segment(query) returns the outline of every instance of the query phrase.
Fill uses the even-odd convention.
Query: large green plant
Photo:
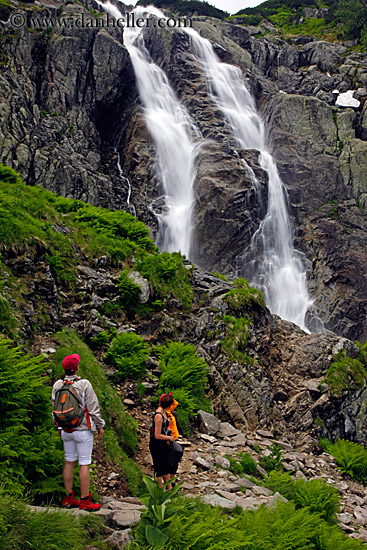
[[[147,476],[143,476],[143,481],[149,493],[140,497],[140,499],[147,507],[147,511],[142,516],[138,527],[135,532],[135,540],[142,544],[148,544],[153,548],[161,548],[165,546],[170,538],[171,532],[170,525],[171,517],[175,509],[169,502],[167,505],[167,501],[172,499],[177,493],[182,485],[182,482],[177,484],[170,491],[166,490],[168,482],[161,488],[156,480],[154,481]]]
[[[63,452],[58,434],[52,422],[52,411],[50,397],[50,389],[46,387],[42,376],[44,369],[42,362],[43,357],[31,357],[25,354],[20,347],[12,347],[12,343],[0,336],[0,413],[1,421],[0,444],[0,479],[5,489],[13,494],[21,495],[28,491],[35,495],[46,495],[63,494],[62,478]]]

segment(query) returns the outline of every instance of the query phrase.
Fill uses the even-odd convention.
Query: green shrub
[[[263,485],[268,488],[272,490],[274,493],[278,492],[282,495],[289,500],[291,500],[293,495],[294,489],[294,485],[292,477],[292,474],[288,472],[284,473],[280,471],[274,470],[269,472],[269,476],[265,479]]]
[[[28,549],[51,550],[82,550],[87,543],[98,542],[102,533],[102,523],[100,518],[91,516],[78,516],[67,514],[65,512],[46,510],[42,512],[33,512],[22,502],[14,498],[0,493],[0,549],[5,550],[24,550]]]
[[[269,448],[271,454],[265,456],[261,459],[260,464],[268,473],[275,470],[279,471],[283,470],[282,460],[282,456],[281,447],[274,444]]]
[[[320,440],[320,445],[325,451],[333,456],[340,470],[354,479],[362,483],[367,484],[367,451],[362,445],[343,439],[338,439],[334,444],[325,439]]]
[[[342,349],[333,357],[333,361],[326,374],[324,381],[328,386],[331,393],[335,396],[340,396],[345,389],[357,389],[363,386],[367,377],[367,373],[360,360],[347,357],[346,350]]]
[[[241,316],[254,309],[264,309],[265,305],[265,301],[261,291],[249,285],[248,281],[244,278],[234,280],[233,285],[234,287],[225,295],[225,299],[228,305],[230,312],[237,316]]]
[[[230,360],[252,365],[254,361],[251,357],[247,356],[244,352],[246,349],[249,328],[251,325],[251,321],[249,317],[243,317],[237,318],[227,315],[222,318],[226,326],[226,335],[222,342],[222,349]]]
[[[296,509],[307,508],[310,512],[318,514],[327,522],[331,524],[335,523],[336,515],[339,511],[340,497],[336,489],[321,479],[306,481],[302,479],[293,480],[290,473],[282,473],[278,471],[271,471],[268,478],[265,480],[264,485],[273,491],[278,492],[288,499],[294,502]]]
[[[241,475],[245,474],[250,475],[255,475],[257,472],[257,466],[255,461],[249,453],[242,452],[238,454],[238,459],[227,455],[227,457],[230,463],[230,470],[237,475]]]
[[[124,307],[128,309],[138,305],[141,290],[140,286],[133,282],[128,276],[128,270],[124,270],[119,276],[117,285],[121,294],[121,302]]]
[[[294,482],[294,491],[292,499],[295,503],[297,509],[302,508],[306,508],[312,513],[316,513],[328,523],[336,523],[336,515],[340,510],[340,496],[336,489],[321,479],[317,479],[306,481],[302,479],[299,479]]]
[[[178,421],[184,431],[185,435],[189,433],[188,424],[190,418],[200,409],[210,410],[210,404],[205,395],[205,388],[207,381],[208,366],[201,357],[197,356],[195,348],[192,344],[185,344],[181,342],[169,342],[164,345],[155,347],[154,351],[158,359],[162,374],[159,383],[159,393],[166,393],[172,391],[175,397],[180,404],[177,408]]]
[[[120,396],[108,380],[102,367],[86,344],[80,340],[76,334],[70,331],[64,331],[55,335],[59,345],[54,358],[54,379],[58,378],[63,371],[61,364],[64,356],[77,352],[81,356],[80,369],[80,375],[90,380],[99,400],[102,418],[106,421],[104,436],[102,440],[107,460],[121,468],[126,475],[132,494],[138,494],[140,490],[142,474],[134,461],[128,458],[125,453],[131,455],[135,452],[137,443],[137,423],[126,412]]]
[[[0,445],[0,476],[1,482],[6,490],[15,495],[23,495],[27,490],[33,495],[42,495],[47,498],[51,495],[61,496],[64,492],[62,478],[63,455],[62,446],[57,431],[52,424],[52,410],[50,398],[50,390],[44,385],[42,357],[31,357],[24,354],[20,347],[13,347],[10,341],[0,336],[0,410],[1,422]]]
[[[109,349],[105,357],[106,362],[116,367],[117,371],[116,374],[124,379],[129,379],[138,380],[145,371],[146,369],[146,361],[149,354],[149,347],[140,336],[133,332],[125,332],[117,335],[112,341]]]
[[[185,308],[190,308],[193,300],[193,293],[189,279],[188,271],[184,266],[182,256],[178,253],[172,253],[162,252],[164,253],[153,255],[141,255],[136,262],[135,267],[141,274],[141,275],[149,280],[153,293],[153,299],[163,300],[170,296],[174,297],[181,301]]]

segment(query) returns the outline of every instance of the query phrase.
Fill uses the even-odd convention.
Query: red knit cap
[[[62,366],[66,371],[66,369],[77,370],[79,365],[80,359],[81,359],[79,355],[77,354],[73,354],[65,357],[64,358],[62,362]]]

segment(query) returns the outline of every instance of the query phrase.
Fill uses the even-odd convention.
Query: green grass
[[[0,336],[0,411],[1,421],[0,444],[0,480],[5,490],[14,495],[21,495],[28,493],[39,500],[46,500],[60,497],[64,492],[62,477],[63,455],[61,442],[57,432],[52,422],[52,410],[50,398],[50,389],[45,384],[46,379],[42,375],[45,369],[43,362],[43,357],[31,357],[23,352],[20,347],[13,347],[12,342]]]
[[[242,452],[238,454],[238,458],[227,456],[230,463],[230,470],[234,473],[238,475],[248,474],[249,475],[257,475],[257,466],[255,461],[249,453]]]
[[[99,544],[102,539],[102,521],[97,517],[91,515],[78,517],[64,512],[48,510],[39,513],[33,512],[27,507],[25,503],[12,497],[0,493],[0,549],[5,550],[83,550],[86,544]]]
[[[152,255],[141,255],[136,262],[135,267],[141,274],[141,275],[149,280],[153,293],[152,300],[163,300],[167,297],[172,297],[178,299],[186,309],[190,309],[193,298],[193,292],[189,277],[189,272],[184,266],[182,256],[178,253],[173,253],[161,252],[163,253]]]
[[[233,284],[233,288],[225,295],[225,299],[228,305],[229,312],[237,316],[241,316],[246,313],[264,309],[265,307],[265,301],[262,293],[257,288],[251,287],[245,278],[234,280]]]
[[[129,458],[135,451],[137,443],[137,423],[125,411],[121,398],[108,380],[102,367],[86,344],[80,340],[76,334],[70,331],[64,331],[55,335],[59,345],[54,358],[54,379],[58,378],[63,371],[61,364],[63,356],[78,352],[81,357],[80,368],[80,375],[86,378],[91,382],[99,400],[102,416],[106,423],[103,440],[106,458],[122,468],[126,475],[133,494],[137,494],[141,487],[141,473],[134,461]]]
[[[341,350],[333,357],[333,360],[325,375],[324,381],[328,386],[329,390],[333,396],[340,397],[345,390],[353,390],[361,388],[365,383],[367,377],[366,364],[366,353],[363,345],[360,344],[360,352],[357,358],[351,358],[347,356],[345,348]]]
[[[336,523],[336,515],[340,510],[340,496],[336,488],[335,488],[322,479],[316,479],[308,481],[301,479],[293,480],[290,473],[284,473],[274,470],[269,473],[269,477],[265,480],[263,485],[275,492],[278,492],[288,499],[294,502],[296,509],[306,508],[311,512],[317,514],[328,523],[332,525]]]
[[[72,287],[76,278],[75,271],[82,255],[91,260],[105,255],[111,265],[119,266],[133,257],[136,252],[149,253],[155,250],[154,242],[149,238],[149,230],[144,224],[126,212],[113,212],[95,207],[77,200],[70,200],[56,195],[42,188],[26,186],[15,171],[0,164],[0,233],[1,251],[8,253],[10,249],[15,254],[20,255],[25,253],[40,256],[44,255],[56,280],[62,285]]]
[[[248,330],[252,323],[251,319],[246,316],[238,318],[227,315],[222,318],[226,326],[226,335],[221,344],[223,352],[227,355],[230,360],[253,365],[255,360],[244,353],[246,349],[248,337]]]

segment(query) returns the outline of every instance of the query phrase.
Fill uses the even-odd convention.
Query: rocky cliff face
[[[311,37],[297,37],[288,41],[274,35],[255,37],[250,29],[216,20],[196,18],[193,25],[213,42],[220,58],[241,68],[266,122],[271,146],[281,175],[289,193],[292,214],[295,220],[298,247],[303,250],[309,261],[309,285],[319,312],[327,328],[352,339],[366,339],[367,307],[365,273],[366,257],[365,253],[367,192],[365,175],[367,160],[367,60],[364,54],[352,52],[342,45],[316,41]],[[0,77],[2,118],[0,125],[1,161],[19,171],[29,184],[41,185],[59,193],[113,208],[127,209],[128,178],[132,187],[133,210],[156,232],[157,221],[149,208],[153,200],[157,211],[162,206],[161,191],[154,167],[154,148],[149,137],[139,103],[131,61],[117,29],[81,28],[54,30],[50,34],[24,29],[17,31],[6,26],[1,31],[5,54]],[[263,214],[256,199],[250,174],[241,159],[253,169],[260,182],[266,204],[266,178],[259,165],[257,152],[242,151],[233,139],[225,122],[208,95],[205,80],[191,53],[189,36],[181,30],[151,28],[144,30],[144,39],[153,58],[166,72],[177,93],[189,111],[205,140],[198,156],[193,260],[205,269],[231,274],[242,265],[240,260]],[[361,102],[359,109],[336,107],[334,89],[341,91],[356,90]],[[93,17],[87,7],[69,4],[62,9],[65,16],[83,10],[88,17]],[[120,176],[117,166],[118,153],[125,178]],[[47,12],[54,15],[60,11],[56,3]]]
[[[124,131],[137,96],[133,71],[130,59],[117,31],[112,34],[103,29],[91,28],[67,28],[49,33],[21,28],[15,32],[5,26],[2,30],[2,42],[6,44],[5,57],[0,77],[2,114],[0,130],[1,148],[1,162],[15,168],[30,185],[38,184],[63,195],[114,208],[124,208],[127,192],[127,184],[119,175],[113,150]],[[28,17],[35,14],[40,18],[59,14],[60,10],[53,8],[44,11],[28,12]],[[75,12],[75,5],[66,5],[62,12],[65,17]],[[93,18],[87,9],[78,4],[77,13]]]

